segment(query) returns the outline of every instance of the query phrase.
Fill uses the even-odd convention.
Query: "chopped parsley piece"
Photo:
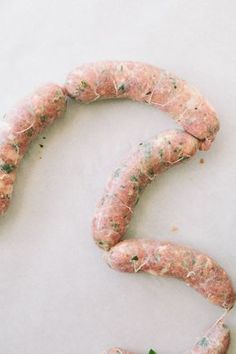
[[[125,84],[123,83],[118,86],[118,91],[125,92]]]
[[[5,173],[9,174],[14,170],[16,166],[15,166],[11,164],[5,163],[1,165],[0,164],[0,168],[3,172],[7,172]]]
[[[138,261],[138,259],[139,259],[137,255],[133,256],[132,255],[131,261]]]
[[[83,80],[82,80],[80,84],[80,88],[83,89],[85,89],[89,86],[87,82]]]
[[[132,175],[130,178],[131,181],[134,182],[138,182],[138,178],[136,176]]]
[[[203,337],[198,343],[199,345],[203,347],[207,347],[209,343],[209,341],[207,337]]]
[[[150,349],[148,354],[159,354],[157,352],[152,349]]]
[[[41,123],[42,122],[46,122],[48,119],[49,118],[45,115],[44,115],[40,116]]]
[[[119,226],[120,226],[118,223],[112,222],[111,225],[114,230],[117,231],[119,230]]]
[[[27,130],[26,133],[28,137],[32,137],[33,133],[33,128],[31,128]]]

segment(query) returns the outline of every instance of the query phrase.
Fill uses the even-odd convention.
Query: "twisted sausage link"
[[[66,108],[66,97],[63,90],[60,86],[53,84],[47,84],[42,86],[8,112],[0,122],[0,196],[0,214],[4,214],[9,205],[13,190],[13,186],[15,181],[17,168],[28,149],[31,143],[38,135],[42,130],[48,126],[64,112]]]
[[[187,132],[200,140],[200,148],[205,151],[209,148],[219,129],[219,122],[215,110],[203,97],[197,90],[189,85],[183,80],[165,70],[144,63],[128,61],[106,61],[87,64],[78,67],[69,74],[66,81],[65,88],[69,96],[80,102],[88,103],[99,99],[122,98],[127,98],[136,101],[149,103],[170,114],[183,128]]]

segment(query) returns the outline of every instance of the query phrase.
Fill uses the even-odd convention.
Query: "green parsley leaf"
[[[139,259],[137,255],[133,256],[132,255],[131,261],[138,261],[138,259]]]
[[[131,181],[134,182],[138,182],[138,178],[136,176],[132,175],[130,178]]]
[[[3,172],[7,172],[5,173],[9,174],[14,170],[16,166],[15,166],[11,164],[5,163],[1,165],[0,164],[0,168]]]
[[[125,92],[125,84],[123,83],[118,86],[118,91]]]
[[[157,352],[152,349],[150,349],[148,354],[159,354]]]
[[[207,347],[209,344],[209,339],[207,337],[203,337],[198,343],[199,345],[203,347]]]

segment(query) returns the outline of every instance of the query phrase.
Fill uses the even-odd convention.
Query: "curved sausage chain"
[[[5,212],[9,205],[13,190],[13,186],[15,181],[17,168],[33,140],[42,130],[48,126],[65,111],[67,98],[62,88],[55,84],[46,84],[38,89],[31,95],[26,98],[12,109],[9,113],[4,116],[0,122],[0,215]]]
[[[134,208],[138,201],[141,193],[144,189],[157,175],[171,167],[191,157],[197,152],[199,145],[198,140],[185,132],[176,130],[169,130],[158,135],[158,136],[139,144],[138,148],[133,151],[114,172],[107,184],[104,194],[97,206],[97,209],[93,221],[93,235],[96,242],[103,249],[108,250],[118,242],[124,235],[133,213]]]
[[[67,95],[81,102],[88,103],[100,99],[125,98],[150,104],[170,114],[185,131],[171,130],[140,144],[113,174],[107,185],[104,195],[99,203],[93,222],[93,236],[98,245],[108,251],[105,257],[107,262],[112,268],[126,272],[135,272],[142,271],[156,275],[166,275],[176,277],[183,280],[210,300],[226,309],[233,307],[234,295],[231,282],[224,270],[210,258],[196,251],[169,243],[155,241],[139,240],[124,241],[117,244],[124,235],[141,192],[158,174],[194,155],[198,149],[207,150],[211,145],[219,129],[219,123],[215,111],[196,89],[189,86],[185,81],[166,71],[143,63],[114,61],[82,65],[69,74],[64,88],[54,84],[47,84],[41,87],[15,107],[0,121],[0,215],[5,212],[11,199],[17,168],[34,138],[62,114],[66,110]],[[206,336],[193,347],[191,354],[225,354],[229,344],[229,331],[220,320],[207,332]],[[118,348],[112,348],[106,354],[132,354]]]
[[[141,192],[156,176],[170,167],[193,156],[199,148],[205,150],[209,148],[219,128],[218,120],[214,111],[198,92],[190,87],[182,80],[162,70],[141,63],[123,62],[105,62],[80,66],[69,74],[66,84],[66,89],[69,96],[81,102],[88,103],[99,99],[118,98],[129,98],[136,101],[145,101],[171,114],[186,132],[174,130],[165,132],[139,145],[113,174],[106,186],[105,192],[97,207],[93,222],[93,235],[96,242],[100,247],[109,252],[105,254],[106,261],[112,268],[126,272],[134,272],[143,271],[156,275],[167,275],[181,279],[191,286],[214,303],[229,310],[233,305],[235,297],[231,281],[225,271],[215,262],[211,258],[196,251],[169,243],[161,243],[157,241],[135,240],[119,242],[124,235]],[[195,345],[191,353],[201,353],[222,354],[226,353],[229,343],[229,331],[223,325],[219,324],[209,330],[205,339]],[[129,352],[114,347],[106,353],[113,354],[129,354]]]
[[[228,327],[224,324],[222,320],[218,321],[212,326],[208,330],[204,335],[194,346],[190,351],[183,353],[186,354],[226,354],[230,344],[230,332]],[[117,347],[114,347],[102,353],[103,354],[135,354]],[[152,349],[149,353],[156,353]]]
[[[122,98],[128,98],[135,101],[144,102],[155,106],[161,110],[170,114],[183,128],[187,132],[200,140],[200,148],[205,151],[209,148],[219,129],[219,122],[215,111],[212,107],[195,88],[188,85],[185,81],[174,75],[166,71],[144,63],[128,61],[106,61],[87,64],[78,67],[69,74],[65,85],[68,95],[80,102],[89,103],[99,99]]]

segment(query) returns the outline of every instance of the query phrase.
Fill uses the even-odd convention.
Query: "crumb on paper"
[[[171,231],[174,232],[178,231],[178,227],[174,225],[173,227],[172,225]]]
[[[204,158],[200,158],[199,162],[201,163],[199,164],[204,164],[205,161]]]

